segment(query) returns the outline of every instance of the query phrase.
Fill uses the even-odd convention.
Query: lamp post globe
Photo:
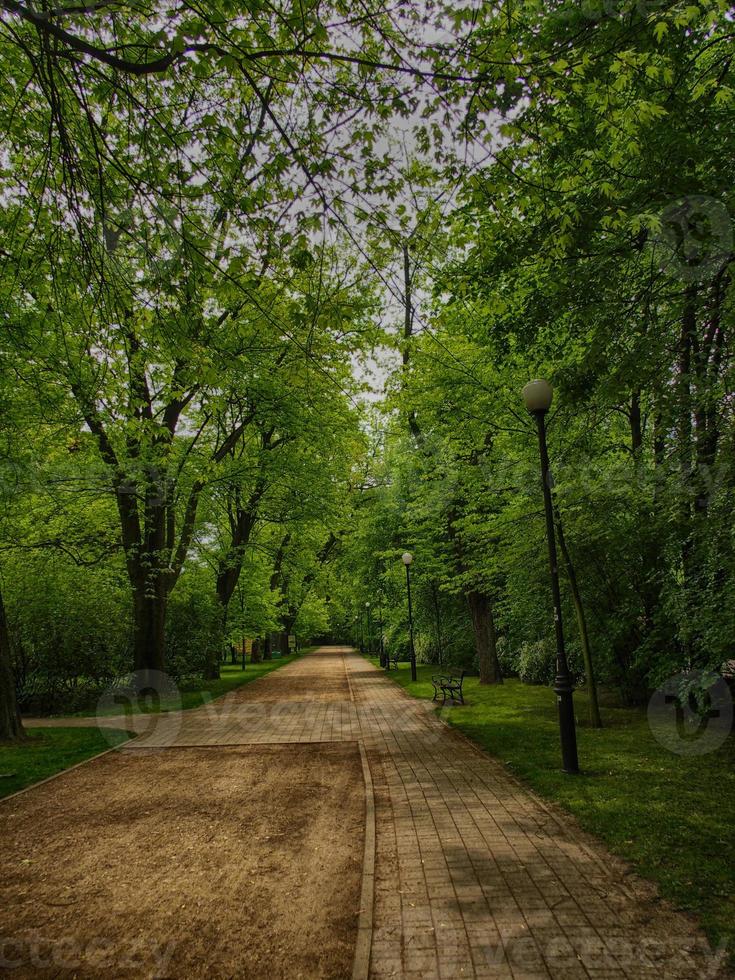
[[[532,414],[539,412],[545,413],[549,411],[553,400],[553,388],[545,379],[537,379],[529,382],[523,387],[522,394],[525,406],[528,412]]]
[[[522,395],[527,411],[534,416],[536,422],[540,456],[550,576],[554,609],[554,621],[556,641],[556,673],[554,686],[557,699],[563,770],[571,775],[579,772],[573,699],[573,688],[567,660],[564,641],[556,543],[545,420],[553,399],[553,390],[550,384],[542,379],[535,379],[524,386]]]
[[[402,561],[405,566],[409,566],[413,560],[413,555],[409,552],[404,552],[402,556]]]

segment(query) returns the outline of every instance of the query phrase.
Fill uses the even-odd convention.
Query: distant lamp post
[[[410,579],[410,566],[413,560],[412,553],[406,552],[401,556],[406,570],[407,594],[409,622],[410,656],[411,670],[411,677],[412,681],[417,681],[416,661],[414,641],[414,634],[412,614],[412,609]]]
[[[368,600],[365,604],[366,613],[367,617],[367,652],[369,656],[372,651],[372,636],[371,629],[370,606],[371,605]]]
[[[523,389],[523,399],[527,410],[536,420],[540,452],[542,484],[545,512],[548,552],[554,611],[554,619],[556,639],[556,674],[554,688],[557,699],[563,766],[564,771],[571,774],[579,773],[573,699],[573,689],[565,649],[563,631],[557,555],[551,493],[551,478],[546,438],[545,417],[551,406],[553,398],[553,391],[549,383],[544,380],[532,380]]]

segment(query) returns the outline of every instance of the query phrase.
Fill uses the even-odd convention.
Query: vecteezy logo
[[[660,228],[653,236],[662,267],[674,275],[688,282],[697,282],[713,278],[732,257],[733,249],[733,232],[731,218],[723,202],[711,197],[700,195],[690,195],[669,205],[660,215]]]
[[[116,732],[123,730],[133,731],[139,735],[138,744],[144,746],[149,742],[151,747],[164,747],[174,741],[181,727],[181,694],[174,680],[164,672],[153,670],[142,670],[116,678],[104,691],[97,702],[96,713],[97,726],[111,745],[116,746],[120,743]]]
[[[733,699],[726,681],[720,675],[709,672],[691,671],[673,676],[657,689],[649,703],[647,715],[650,729],[657,741],[672,752],[682,756],[692,756],[706,754],[719,748],[727,738],[732,728],[733,716]]]

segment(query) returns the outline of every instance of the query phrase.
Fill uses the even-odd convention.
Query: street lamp
[[[551,493],[551,478],[546,438],[545,417],[551,406],[553,398],[553,391],[549,383],[544,380],[533,380],[524,387],[522,394],[526,409],[536,419],[539,445],[550,573],[554,610],[554,619],[556,639],[556,674],[554,688],[557,698],[563,765],[564,771],[571,774],[579,773],[573,699],[573,689],[565,649],[563,631],[557,555]]]
[[[410,652],[411,674],[411,678],[414,683],[417,679],[416,661],[414,641],[414,637],[410,582],[410,566],[413,560],[412,553],[406,552],[401,556],[406,570],[407,594],[408,604],[409,626]]]
[[[367,619],[367,652],[369,656],[372,651],[371,619],[370,618],[370,603],[368,600],[365,604]]]

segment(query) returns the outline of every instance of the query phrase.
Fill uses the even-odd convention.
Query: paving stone
[[[609,927],[620,926],[620,912],[626,912],[626,950],[658,936],[657,979],[678,975],[683,948],[697,935],[688,919],[660,906],[633,896],[618,863],[561,816],[554,814],[515,781],[504,768],[448,729],[423,703],[412,699],[379,670],[354,653],[345,658],[361,733],[371,766],[381,764],[385,771],[387,792],[376,801],[378,846],[393,826],[400,870],[393,885],[404,888],[415,860],[414,880],[424,880],[436,937],[440,978],[472,977],[511,980],[583,980],[627,977],[636,980],[653,976],[649,963],[621,965],[606,942]],[[407,937],[397,933],[372,956],[372,977],[383,976],[385,955],[402,963],[405,978],[415,969],[407,958]],[[690,959],[700,958],[702,977],[713,962],[703,946]],[[376,914],[386,893],[376,892]],[[672,929],[679,941],[671,942]]]

